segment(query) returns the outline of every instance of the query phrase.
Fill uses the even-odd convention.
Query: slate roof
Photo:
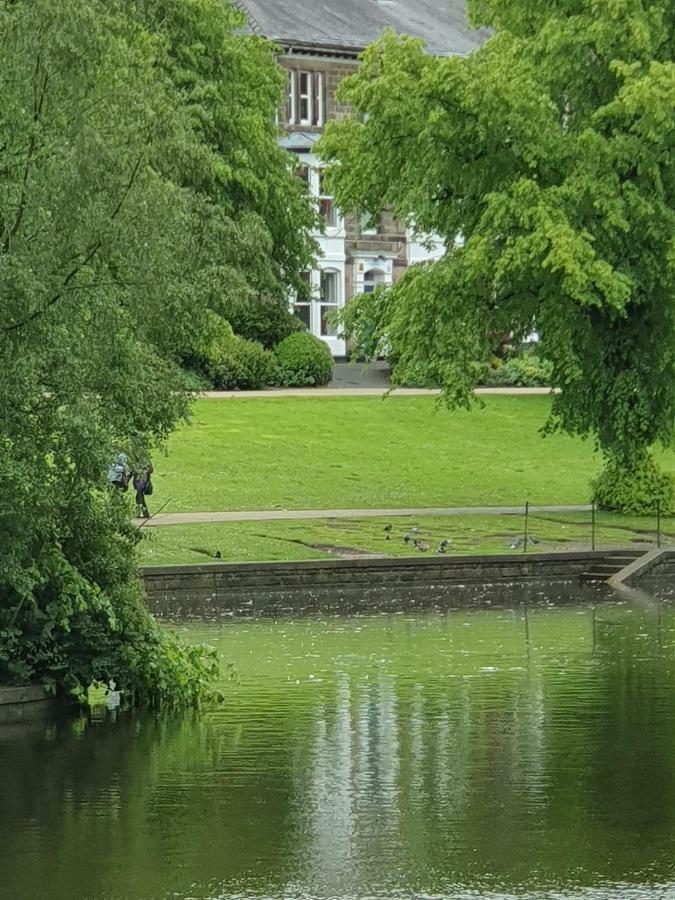
[[[478,46],[488,37],[488,32],[471,30],[467,20],[465,0],[235,0],[236,4],[246,13],[251,29],[283,45],[315,50],[357,52],[379,37],[388,26],[398,33],[406,33],[424,39],[430,52],[439,55],[465,55]]]

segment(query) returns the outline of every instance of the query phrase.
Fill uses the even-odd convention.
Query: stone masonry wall
[[[327,560],[287,563],[227,563],[190,566],[145,567],[143,576],[150,608],[157,616],[168,617],[255,615],[269,616],[291,613],[324,612],[385,611],[441,605],[445,607],[475,605],[488,606],[502,599],[509,603],[540,599],[541,581],[556,583],[574,581],[574,597],[578,596],[577,577],[608,553],[573,553],[470,557],[435,557],[388,559]]]

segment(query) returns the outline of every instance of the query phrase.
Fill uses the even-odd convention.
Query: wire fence
[[[551,512],[526,500],[522,511],[520,534],[511,542],[510,549],[525,553],[542,549],[541,545],[569,545],[575,549],[599,550],[621,548],[645,549],[675,544],[675,518],[662,516],[659,502],[650,516],[632,516],[620,515],[599,509],[593,503],[586,510]]]

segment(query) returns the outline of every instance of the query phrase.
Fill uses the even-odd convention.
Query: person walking
[[[136,494],[136,504],[140,511],[140,516],[144,518],[149,518],[150,514],[147,506],[146,497],[151,495],[153,491],[153,487],[151,477],[154,470],[151,463],[147,463],[139,472],[134,474],[133,484]]]
[[[128,456],[124,453],[119,453],[116,458],[114,463],[109,467],[107,479],[110,484],[119,489],[126,492],[128,488],[129,481],[131,476],[131,471],[128,464]]]

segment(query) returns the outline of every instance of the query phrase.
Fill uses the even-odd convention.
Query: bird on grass
[[[391,539],[392,525],[390,524],[386,524],[383,529],[385,533],[385,540],[389,541]]]
[[[439,554],[443,554],[446,553],[448,548],[451,543],[450,539],[443,539],[439,544],[435,552]]]
[[[525,538],[519,537],[512,541],[509,545],[509,549],[515,550],[521,548],[525,545]],[[528,536],[527,543],[534,546],[539,545],[542,541],[538,538],[534,536]]]
[[[414,534],[418,534],[419,532],[418,526],[417,528],[416,526],[412,528],[412,533]]]
[[[411,535],[409,533],[405,533],[407,534],[404,534],[403,539],[404,543],[408,544],[409,543],[411,539]]]
[[[414,541],[414,545],[417,550],[421,552],[425,552],[430,549],[430,545],[428,543],[416,539]]]

